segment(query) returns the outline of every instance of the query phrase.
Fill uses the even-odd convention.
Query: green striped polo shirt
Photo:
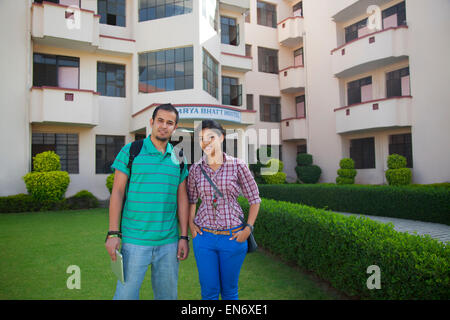
[[[150,139],[150,134],[144,141],[140,154],[133,160],[131,180],[127,168],[131,143],[124,146],[119,153],[111,166],[112,170],[118,170],[125,173],[129,178],[129,188],[122,218],[122,242],[139,245],[156,246],[176,242],[179,238],[177,212],[177,192],[179,184],[188,176],[188,172],[185,158],[185,165],[180,176],[180,166],[172,145],[168,143],[164,154],[157,150]]]

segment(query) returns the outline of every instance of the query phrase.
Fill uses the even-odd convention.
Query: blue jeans
[[[151,264],[151,280],[155,300],[177,300],[177,288],[179,264],[177,257],[177,250],[178,242],[172,243],[160,246],[143,246],[126,243],[122,244],[121,252],[123,256],[124,272],[124,285],[118,280],[115,294],[113,300],[138,300],[140,288],[144,279],[147,269]]]
[[[216,235],[202,230],[203,235],[198,234],[193,240],[193,247],[196,260],[201,288],[202,300],[218,300],[221,293],[222,300],[238,300],[238,283],[240,271],[247,252],[247,241],[241,242],[234,240],[229,240],[232,235]]]

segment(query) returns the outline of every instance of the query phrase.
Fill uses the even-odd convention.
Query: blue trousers
[[[177,252],[178,242],[175,242],[160,246],[143,246],[126,243],[123,243],[121,251],[123,259],[125,283],[117,282],[116,291],[113,300],[138,300],[140,289],[147,270],[151,265],[151,281],[155,300],[177,300],[177,287],[179,264],[177,257]]]
[[[234,240],[229,240],[232,235],[217,235],[202,230],[202,235],[198,234],[193,240],[193,247],[196,260],[201,288],[202,300],[218,300],[220,294],[223,300],[238,300],[238,283],[240,271],[247,252],[247,241],[241,242]]]

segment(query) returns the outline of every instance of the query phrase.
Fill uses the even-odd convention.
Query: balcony
[[[94,11],[76,8],[44,1],[42,4],[36,3],[32,3],[32,17],[31,34],[34,40],[42,44],[67,48],[71,49],[75,46],[79,49],[91,49],[92,46],[98,46],[99,42],[99,20],[100,16],[96,15]]]
[[[289,118],[281,120],[281,137],[283,141],[290,140],[298,140],[307,139],[308,135],[307,125],[305,117],[300,117],[298,118]]]
[[[305,86],[305,72],[303,66],[293,66],[284,69],[279,72],[279,79],[280,91],[283,93],[293,93],[298,92],[304,90]]]
[[[395,63],[403,59],[409,55],[408,36],[409,31],[407,26],[400,26],[379,31],[366,35],[353,41],[347,43],[331,51],[332,59],[332,68],[333,74],[337,77],[349,77],[388,65]]]
[[[98,99],[99,93],[91,90],[70,89],[55,87],[33,87],[31,91],[30,116],[30,123],[54,123],[72,125],[76,125],[92,127],[99,124],[99,106]]]
[[[236,11],[240,13],[244,13],[250,9],[250,0],[221,0],[219,1],[220,9],[223,9],[231,11]]]
[[[221,64],[223,69],[232,71],[243,72],[251,71],[253,62],[252,57],[245,56],[222,51],[221,54]]]
[[[377,129],[393,128],[411,126],[412,124],[412,96],[405,96],[403,97],[396,97],[369,101],[359,104],[352,105],[335,109],[336,121],[336,132],[340,134],[345,133]]]
[[[122,38],[105,35],[102,34],[100,35],[98,51],[106,53],[114,52],[115,55],[132,55],[135,50],[135,45],[136,41],[133,39]]]
[[[304,26],[304,21],[303,17],[296,16],[290,17],[285,19],[278,23],[277,27],[278,33],[278,40],[281,45],[291,48],[295,47],[301,44],[303,38]]]

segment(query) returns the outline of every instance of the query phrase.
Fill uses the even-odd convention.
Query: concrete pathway
[[[374,216],[362,215],[373,220],[378,221],[384,223],[393,223],[395,230],[401,232],[406,232],[413,235],[415,231],[418,235],[423,235],[428,234],[433,238],[445,243],[450,242],[450,226],[442,224],[412,220],[395,218]],[[359,214],[347,213],[339,212],[335,212],[345,215],[349,215],[362,216]]]

